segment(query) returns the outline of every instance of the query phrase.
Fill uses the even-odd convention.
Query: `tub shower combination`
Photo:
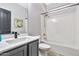
[[[66,56],[72,55],[75,56],[79,56],[79,4],[70,4],[65,6],[64,6],[54,9],[51,10],[53,11],[49,11],[42,13],[42,21],[43,19],[45,20],[41,22],[43,23],[42,26],[43,27],[45,28],[41,29],[43,30],[41,31],[46,33],[47,40],[47,43],[51,45],[51,50],[59,54]]]

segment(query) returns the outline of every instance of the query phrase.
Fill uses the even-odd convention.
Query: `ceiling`
[[[23,6],[21,7],[27,8],[27,4],[29,3],[18,3],[18,5]]]
[[[51,9],[54,8],[65,5],[70,4],[68,3],[44,3],[42,4],[47,6],[47,9]],[[27,8],[28,3],[18,3],[18,5],[23,6],[21,7]]]
[[[29,3],[18,3],[18,5],[23,6],[21,7],[27,8],[27,4]],[[49,5],[53,3],[51,3],[43,3],[48,6]]]

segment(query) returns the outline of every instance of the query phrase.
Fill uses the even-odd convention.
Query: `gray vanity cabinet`
[[[38,46],[39,42],[38,40],[35,41],[31,42],[27,45],[28,47],[28,51],[27,49],[28,54],[26,55],[31,56],[38,56],[39,55],[38,51],[39,53],[38,49],[39,50],[38,48],[39,44]]]
[[[2,56],[27,56],[27,46],[23,46],[21,47],[20,47],[7,51],[2,54]]]
[[[4,52],[0,54],[0,56],[38,56],[39,53],[37,52],[39,52],[38,49],[39,40],[36,40],[32,41],[27,43],[27,44],[19,46],[19,47],[14,48],[7,50]]]

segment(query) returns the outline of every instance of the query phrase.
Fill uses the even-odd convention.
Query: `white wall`
[[[48,40],[52,41],[52,43],[61,44],[62,45],[66,45],[72,47],[74,47],[76,43],[75,40],[76,42],[75,37],[75,21],[76,17],[75,19],[76,15],[75,17],[76,13],[75,15],[76,12],[75,7],[71,7],[73,8],[68,8],[64,10],[59,11],[51,14],[49,14],[49,17],[47,21],[47,32]]]
[[[16,28],[14,25],[14,18],[20,18],[24,20],[27,16],[27,9],[26,9],[22,7],[16,3],[0,3],[0,8],[3,8],[11,11],[11,31],[16,31],[21,33],[25,32],[24,27],[22,28]]]
[[[41,26],[41,19],[40,15],[41,11],[41,7],[39,3],[30,3],[32,4],[28,4],[28,19],[29,17],[28,24],[28,31],[29,35],[39,35],[40,34]]]

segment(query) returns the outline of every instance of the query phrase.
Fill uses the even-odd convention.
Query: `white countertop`
[[[36,40],[40,38],[40,36],[25,36],[27,37],[20,38],[20,37],[16,39],[11,39],[15,42],[11,43],[12,42],[8,43],[7,41],[1,42],[0,43],[0,53],[1,53],[8,50],[15,48],[21,45],[26,44],[32,41]]]

